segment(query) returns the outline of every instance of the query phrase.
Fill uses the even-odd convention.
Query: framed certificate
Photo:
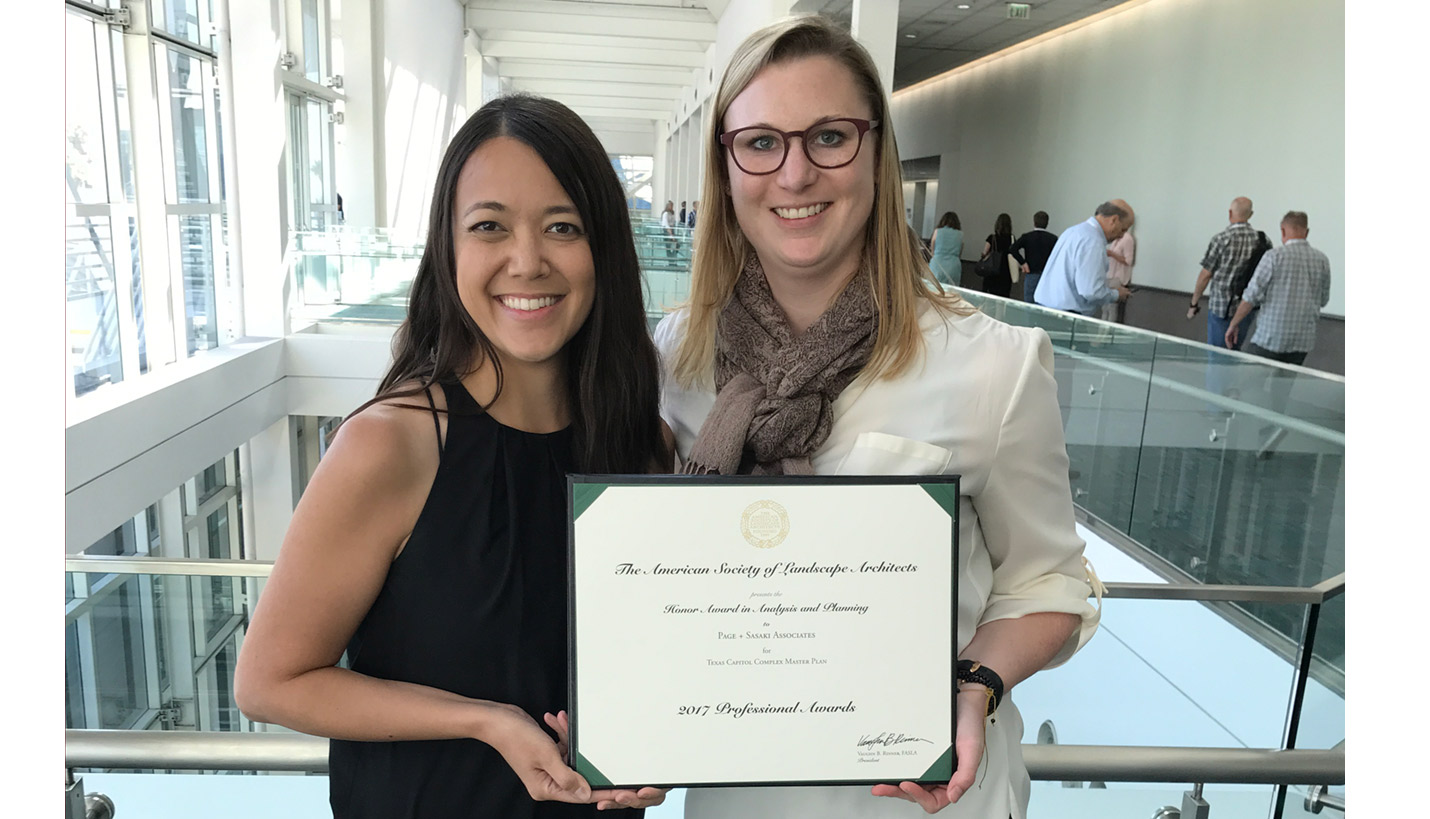
[[[593,787],[860,784],[904,781],[947,782],[953,771],[959,493],[957,476],[874,477],[575,476],[568,478],[571,764]]]

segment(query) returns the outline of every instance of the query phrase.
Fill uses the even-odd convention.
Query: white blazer
[[[944,318],[926,302],[919,318],[926,349],[908,372],[894,380],[857,379],[835,400],[831,436],[811,458],[816,474],[957,474],[961,476],[958,642],[961,652],[981,623],[1039,612],[1079,614],[1082,624],[1048,666],[1063,664],[1095,631],[1100,612],[1087,601],[1093,590],[1083,557],[1084,543],[1076,533],[1060,410],[1057,403],[1051,342],[1043,329],[1012,327],[981,313]],[[897,799],[873,797],[865,787],[691,789],[686,798],[686,819],[744,816],[766,818],[875,819],[924,815],[916,805]],[[980,770],[974,788],[941,815],[957,817],[1025,817],[1030,785],[1021,753],[1022,720],[1010,698],[1006,697],[988,731],[985,770]],[[686,459],[715,398],[712,390],[680,388],[671,373],[674,351],[685,329],[685,311],[666,316],[653,334],[663,362],[662,415],[674,432],[679,458]]]

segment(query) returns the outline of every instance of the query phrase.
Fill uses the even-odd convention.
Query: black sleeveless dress
[[[419,683],[470,697],[517,705],[544,727],[542,714],[567,708],[567,583],[565,474],[573,467],[571,430],[547,434],[528,433],[501,425],[484,412],[460,383],[442,385],[450,414],[436,479],[407,544],[393,564],[379,594],[351,640],[348,651],[351,669],[373,677]],[[364,742],[330,741],[330,801],[335,818],[428,819],[584,817],[596,815],[595,806],[533,801],[517,776],[493,747],[475,740]]]

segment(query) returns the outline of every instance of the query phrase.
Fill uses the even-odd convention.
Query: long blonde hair
[[[873,60],[856,40],[823,18],[814,15],[783,19],[752,34],[737,48],[723,75],[705,137],[705,173],[696,232],[687,328],[676,351],[673,371],[677,382],[686,387],[713,384],[718,316],[731,296],[751,246],[738,225],[729,193],[728,172],[719,138],[729,106],[767,65],[808,57],[829,56],[849,68],[867,98],[874,120],[879,120],[874,200],[862,253],[879,320],[875,345],[865,372],[888,378],[899,376],[912,365],[924,342],[918,327],[918,300],[925,299],[943,314],[976,312],[955,293],[944,293],[932,275],[914,236],[905,223],[901,168],[888,103]]]

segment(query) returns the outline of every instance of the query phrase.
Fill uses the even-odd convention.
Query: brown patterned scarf
[[[758,259],[752,253],[718,322],[715,370],[717,398],[694,444],[684,470],[688,474],[813,474],[811,455],[828,439],[832,425],[832,403],[870,359],[876,335],[877,316],[866,275],[858,275],[804,334],[795,337],[773,295]]]

